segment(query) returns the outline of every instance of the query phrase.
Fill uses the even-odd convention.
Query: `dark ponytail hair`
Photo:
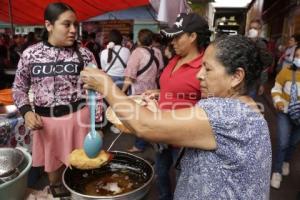
[[[58,19],[61,14],[67,11],[71,11],[75,13],[75,10],[70,6],[64,3],[58,2],[56,3],[52,3],[48,5],[44,12],[44,20],[48,20],[51,24],[54,24],[57,19]],[[46,28],[44,28],[42,36],[43,41],[47,41],[48,39],[48,32]]]
[[[121,45],[122,43],[123,38],[121,32],[119,30],[115,29],[111,30],[109,33],[109,37],[108,35],[109,42],[112,42],[116,45]],[[109,48],[108,50],[108,54],[107,63],[109,63],[112,59],[112,48]]]
[[[203,32],[199,32],[195,33],[197,34],[197,46],[198,50],[206,49],[209,44],[210,44],[210,40],[211,32],[208,28],[207,26],[207,29],[202,31]]]
[[[198,50],[206,49],[210,42],[211,31],[209,30],[209,26],[207,21],[204,17],[200,16],[198,22],[199,29],[200,30],[196,31],[197,37],[197,46]]]

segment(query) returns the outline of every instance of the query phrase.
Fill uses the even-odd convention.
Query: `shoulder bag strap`
[[[118,58],[122,65],[124,69],[126,68],[126,64],[121,57],[119,53],[121,51],[122,47],[121,46],[118,52],[113,51],[113,52],[117,58]]]
[[[295,70],[292,70],[292,82],[290,92],[291,97],[290,102],[292,103],[296,103],[298,99],[298,90],[296,82],[296,74]]]
[[[154,54],[154,50],[153,49],[149,49],[145,47],[143,48],[146,49],[150,54],[150,59],[146,66],[145,65],[142,69],[137,72],[137,76],[141,75],[142,74],[149,69],[149,68],[153,62],[154,60],[156,64],[155,58],[157,59]],[[158,66],[156,63],[157,67],[158,67]],[[158,63],[158,60],[157,61]]]
[[[105,72],[107,73],[112,67],[114,64],[117,58],[117,56],[114,57],[114,58]],[[112,52],[115,54],[119,54],[119,53],[121,49],[121,47],[117,53],[113,50],[115,49],[112,49]]]
[[[156,65],[158,72],[159,70],[159,61],[157,57],[156,58],[155,53],[153,49],[151,49],[153,53],[154,59],[154,61]]]

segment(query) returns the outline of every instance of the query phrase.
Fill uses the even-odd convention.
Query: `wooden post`
[[[14,28],[13,21],[12,8],[12,4],[11,0],[8,0],[9,9],[9,13],[11,28],[12,35],[13,37],[15,33]]]

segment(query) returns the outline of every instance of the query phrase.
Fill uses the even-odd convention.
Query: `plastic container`
[[[4,183],[0,184],[0,199],[11,200],[23,200],[25,196],[27,185],[27,179],[29,171],[31,167],[32,162],[32,158],[30,154],[24,150],[21,149],[24,154],[24,159],[22,163],[19,168],[20,172],[20,174],[15,178],[14,179]]]

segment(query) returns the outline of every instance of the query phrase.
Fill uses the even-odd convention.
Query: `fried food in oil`
[[[95,158],[89,158],[85,153],[83,149],[74,149],[69,156],[69,164],[75,168],[85,170],[98,168],[105,164],[111,160],[111,154],[108,153],[102,150],[100,152]]]

